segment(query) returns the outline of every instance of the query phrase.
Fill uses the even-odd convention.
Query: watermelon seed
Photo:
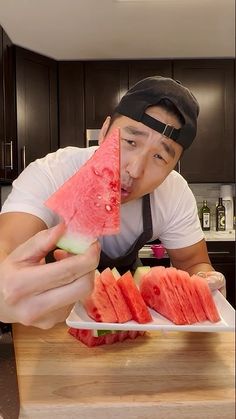
[[[158,286],[154,286],[153,288],[154,294],[159,295],[160,295],[160,290]]]
[[[99,200],[103,198],[102,197],[99,193],[97,196],[97,197]]]
[[[105,209],[109,212],[112,211],[112,207],[109,205],[105,205]]]

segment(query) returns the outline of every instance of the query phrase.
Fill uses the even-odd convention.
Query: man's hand
[[[218,290],[222,293],[225,298],[226,296],[226,281],[224,276],[222,273],[215,271],[210,271],[206,272],[198,272],[197,275],[202,277],[206,278],[211,291]]]
[[[50,250],[54,249],[57,242],[63,233],[65,228],[61,223],[59,225],[48,230],[43,230],[18,247],[0,263],[0,320],[6,323],[13,323],[17,322],[27,325],[31,325],[42,328],[49,328],[57,323],[65,320],[74,304],[82,295],[90,290],[94,275],[94,271],[99,263],[100,249],[98,243],[92,244],[88,250],[82,255],[70,255],[69,258],[67,253],[59,250],[55,251],[56,262],[45,264],[44,259]]]

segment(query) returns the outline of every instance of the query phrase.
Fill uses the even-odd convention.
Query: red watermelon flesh
[[[152,321],[151,315],[140,293],[139,289],[138,289],[130,272],[129,271],[116,280],[119,286],[129,308],[132,314],[132,318],[139,323],[146,323]]]
[[[118,285],[116,280],[113,275],[109,267],[101,273],[100,278],[101,281],[110,300],[116,314],[119,323],[123,323],[128,321],[132,319],[132,315],[128,306]]]
[[[141,293],[146,303],[152,308],[156,311],[176,324],[186,324],[186,320],[183,314],[179,303],[176,297],[172,286],[170,282],[166,273],[166,268],[160,266],[158,267],[154,267],[141,279],[140,288]]]
[[[196,318],[198,322],[202,322],[206,320],[207,320],[207,318],[204,310],[203,309],[201,302],[199,299],[197,292],[191,280],[190,276],[187,272],[180,270],[178,270],[178,277],[182,284],[182,286],[186,294],[188,300],[191,304]]]
[[[180,305],[188,324],[192,324],[197,322],[197,319],[194,313],[192,305],[190,301],[189,302],[189,297],[182,285],[182,282],[180,278],[181,274],[182,271],[172,267],[166,269],[166,273],[168,276],[174,288],[176,296],[178,299]]]
[[[118,321],[116,314],[102,282],[100,279],[100,274],[94,278],[94,288],[91,294],[84,300],[83,304],[86,311],[89,316],[97,322],[109,322],[113,323]]]
[[[172,305],[170,301],[169,294],[165,285],[164,279],[165,277],[165,268],[160,266],[151,268],[150,271],[141,278],[139,289],[144,300],[148,306],[156,311],[173,322],[177,322],[179,318],[176,318],[175,312]]]
[[[191,279],[197,292],[203,308],[208,319],[212,322],[218,322],[220,319],[220,317],[216,306],[211,292],[206,279],[198,276],[196,275],[192,275]]]
[[[115,129],[104,141],[88,161],[51,196],[44,204],[63,218],[67,228],[67,232],[64,238],[58,242],[58,246],[68,250],[68,247],[76,248],[76,240],[82,242],[85,248],[81,252],[85,250],[92,241],[99,236],[114,234],[118,234],[120,227],[120,150],[119,129]],[[73,252],[79,254],[79,250]],[[85,239],[85,246],[83,242]]]
[[[173,273],[174,268],[166,268],[164,274],[164,282],[167,289],[168,295],[168,297],[175,313],[175,317],[177,320],[177,324],[186,324],[188,323],[188,319],[185,315],[185,309],[183,309],[183,302],[174,285],[172,279],[174,279],[175,275],[174,271]]]

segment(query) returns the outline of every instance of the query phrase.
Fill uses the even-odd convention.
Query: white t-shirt
[[[57,215],[45,207],[44,203],[50,195],[58,189],[68,178],[72,176],[93,153],[97,147],[84,148],[66,147],[35,161],[28,166],[13,183],[12,191],[2,207],[2,213],[9,212],[24,212],[32,214],[43,220],[48,227],[56,225],[58,221]],[[177,249],[195,244],[204,238],[199,221],[195,199],[187,183],[182,176],[173,170],[161,185],[150,195],[153,226],[153,240],[158,238],[167,249]],[[142,211],[142,198],[121,205],[121,230],[120,234],[100,238],[103,251],[110,257],[123,256],[143,230]]]

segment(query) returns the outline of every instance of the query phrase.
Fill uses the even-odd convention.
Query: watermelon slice
[[[140,287],[140,291],[143,298],[147,305],[152,308],[156,311],[176,324],[185,324],[186,320],[181,310],[179,303],[174,295],[174,291],[169,281],[167,276],[165,267],[160,266],[151,268],[148,273],[141,278]]]
[[[139,323],[146,323],[152,321],[151,315],[141,295],[139,290],[136,285],[129,270],[117,280],[117,284],[118,284],[129,308],[132,314],[133,319]]]
[[[179,272],[176,268],[172,267],[168,267],[170,268],[166,268],[166,273],[174,289],[175,294],[178,300],[181,307],[181,309],[188,324],[192,324],[197,322],[197,319],[194,313],[192,305],[188,298],[188,296],[185,290],[182,285],[182,281],[180,279],[181,273],[180,269]]]
[[[186,271],[178,270],[178,277],[182,284],[182,286],[186,294],[186,296],[188,300],[191,304],[196,318],[198,322],[202,322],[206,320],[207,320],[207,318],[204,310],[203,309],[201,302],[199,299],[197,292],[193,283],[191,280],[190,276]]]
[[[65,222],[67,229],[65,235],[57,242],[57,246],[72,253],[83,253],[96,238],[103,235],[118,234],[120,227],[120,151],[119,129],[115,129],[103,142],[90,159],[49,198],[45,203],[45,205],[60,216]]]
[[[191,279],[193,283],[198,295],[203,308],[208,319],[212,322],[216,322],[220,320],[220,317],[216,306],[211,292],[206,279],[196,275],[192,275]]]
[[[101,274],[100,277],[100,281],[101,281],[110,300],[116,314],[119,323],[123,323],[128,321],[132,319],[132,315],[128,306],[119,287],[115,278],[114,277],[110,268],[106,268]]]
[[[86,345],[86,346],[91,347],[102,345],[112,344],[116,342],[122,342],[127,339],[134,339],[145,334],[145,332],[129,331],[106,331],[109,333],[103,333],[102,335],[98,336],[94,336],[94,331],[92,330],[85,330],[70,328],[68,331],[69,335],[70,334],[78,340],[79,340]]]
[[[100,275],[95,276],[94,283],[94,287],[92,293],[84,300],[83,304],[86,311],[89,316],[97,322],[109,322],[113,323],[118,321],[117,316],[105,289],[104,285],[100,279]]]

